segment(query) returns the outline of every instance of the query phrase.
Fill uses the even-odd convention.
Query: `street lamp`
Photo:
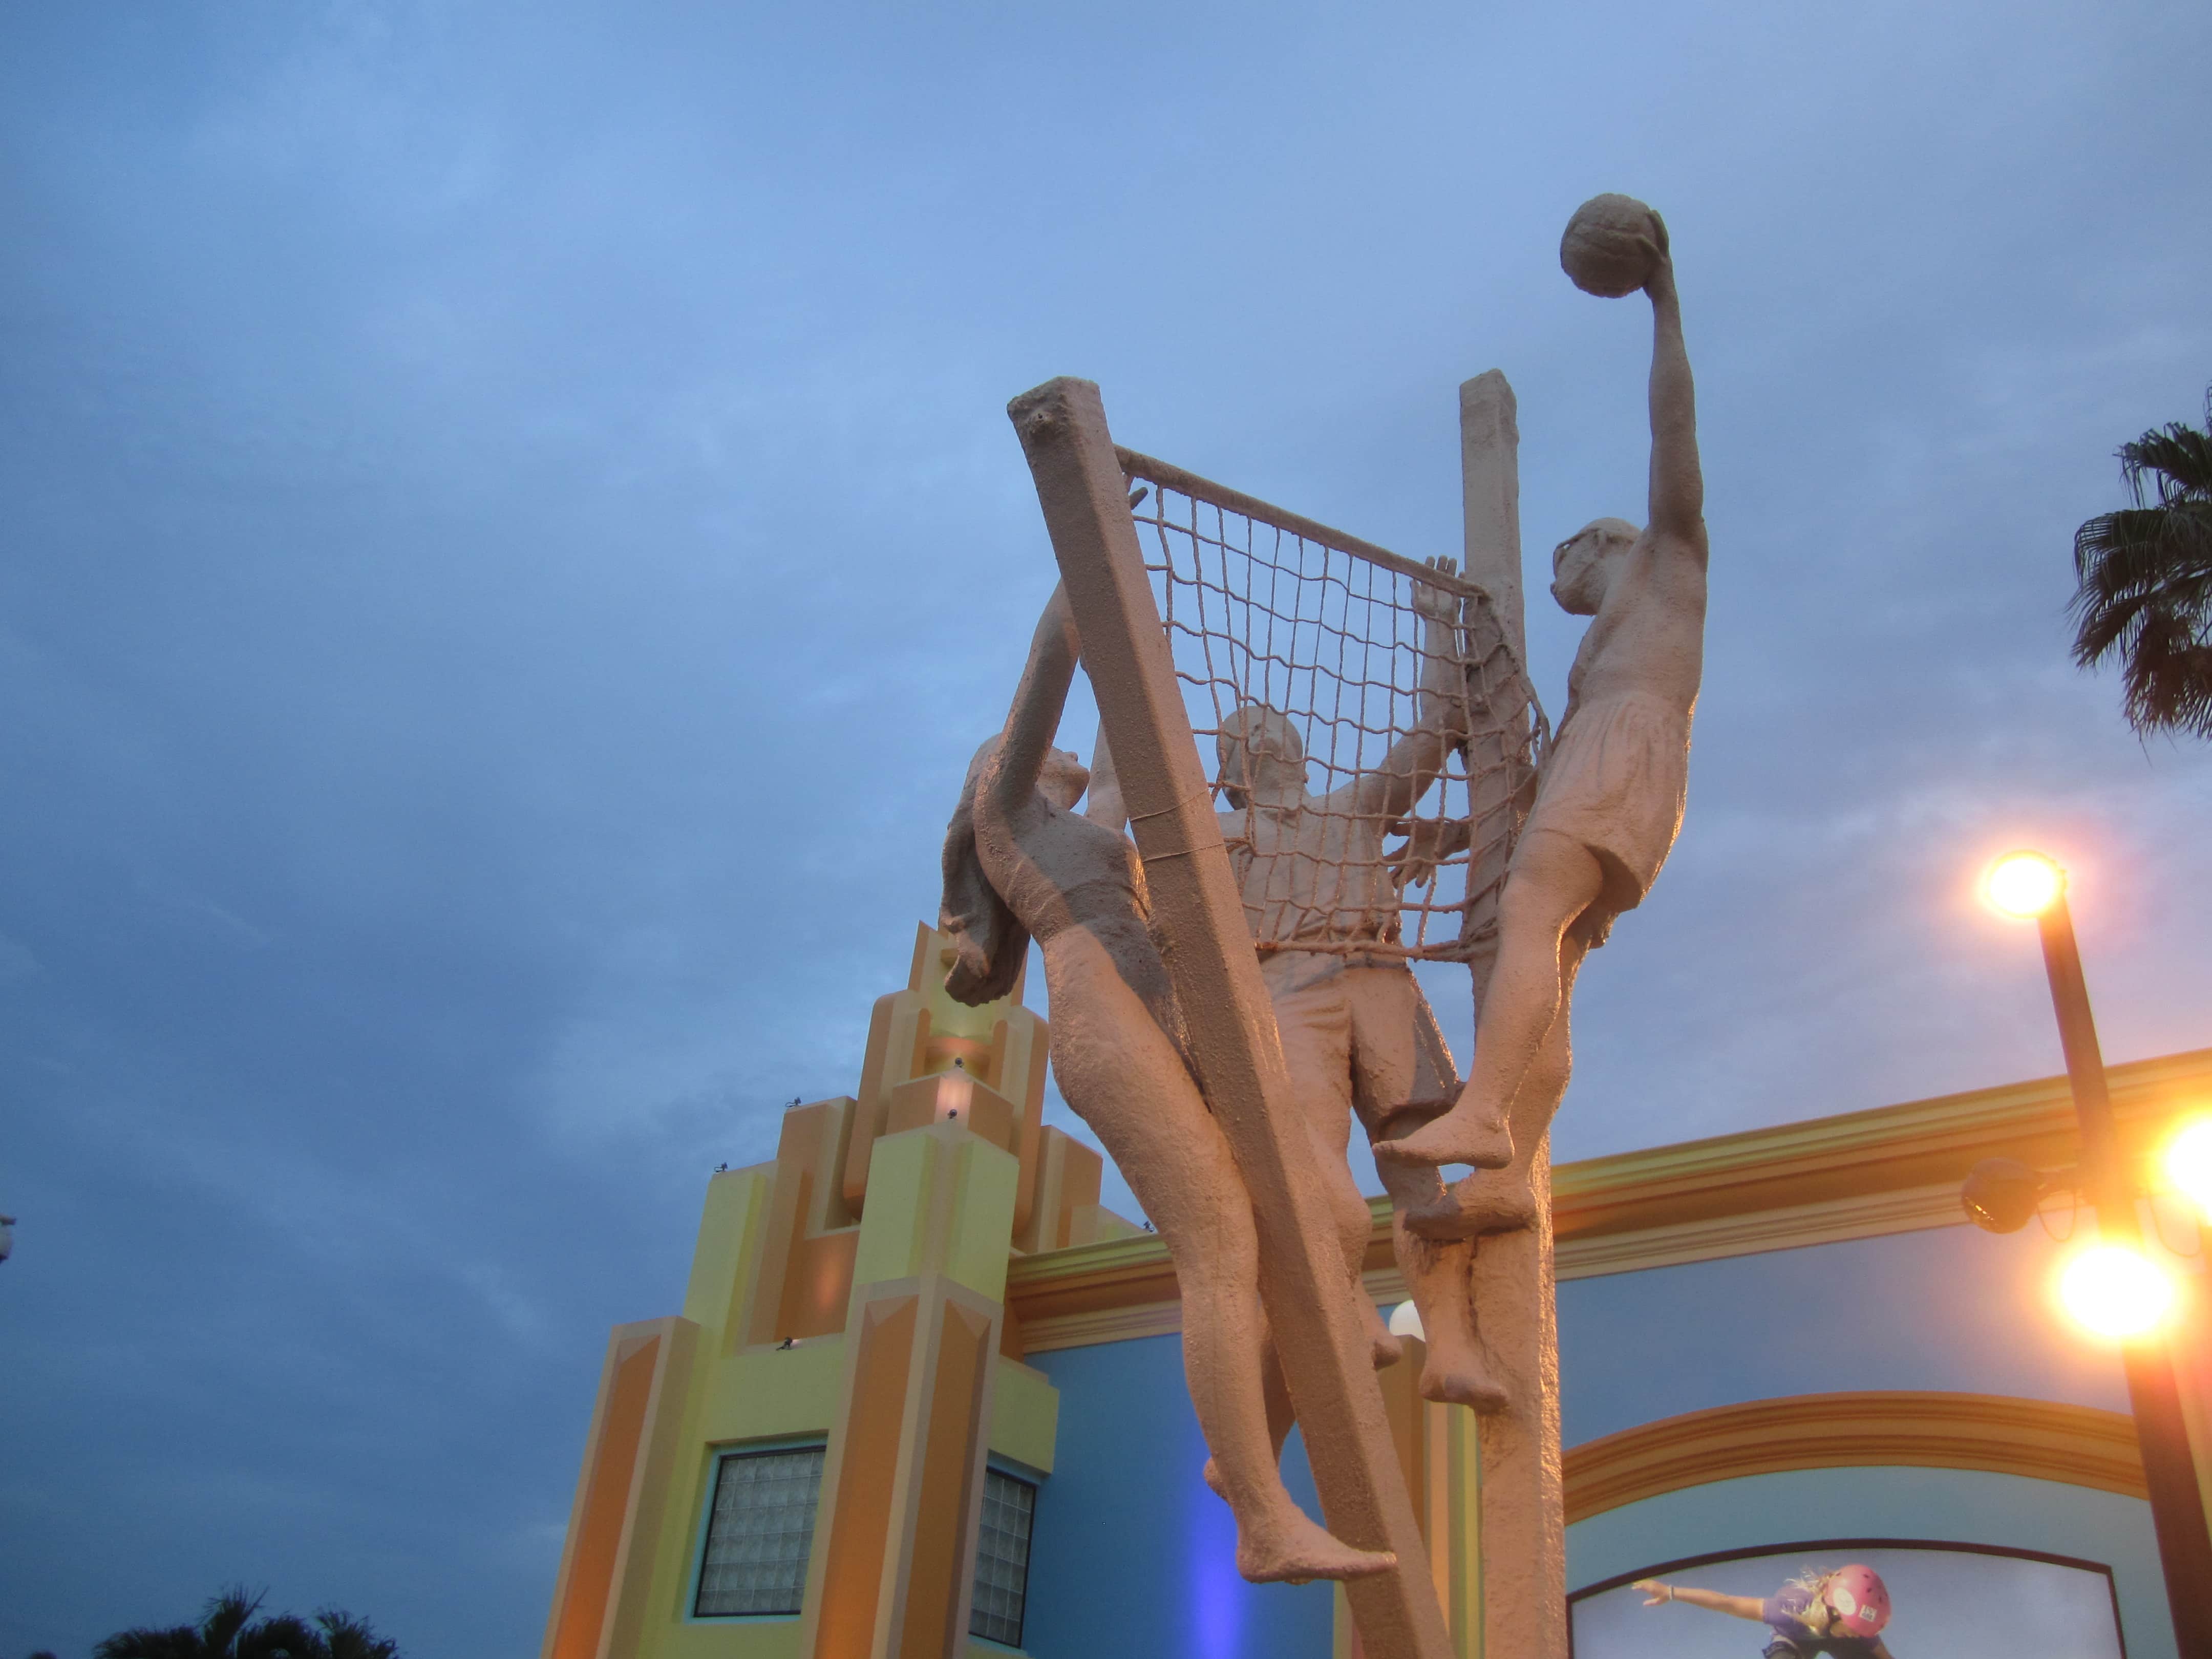
[[[2198,1211],[2200,1223],[2212,1223],[2212,1115],[2197,1117],[2186,1124],[2169,1140],[2162,1159],[2164,1173],[2168,1183],[2182,1194]]]
[[[2177,1300],[2173,1279],[2142,1251],[2122,1245],[2099,1243],[2076,1252],[2059,1273],[2057,1288],[2060,1303],[2075,1322],[2099,1335],[2117,1340],[2147,1337],[2164,1328]]]
[[[2016,851],[1999,859],[1986,873],[1983,891],[1992,907],[2014,918],[2037,921],[2081,1140],[2081,1188],[2094,1207],[2100,1243],[2071,1263],[2067,1273],[2086,1275],[2077,1289],[2093,1306],[2131,1299],[2133,1316],[2118,1335],[2178,1648],[2185,1659],[2212,1659],[2212,1543],[2190,1448],[2171,1347],[2159,1337],[2157,1269],[2142,1250],[2136,1188],[2121,1158],[2094,1020],[2066,897],[2065,872],[2039,852]]]

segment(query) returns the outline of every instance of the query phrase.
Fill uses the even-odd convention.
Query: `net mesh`
[[[1485,590],[1129,450],[1121,451],[1135,520],[1193,729],[1213,777],[1216,802],[1259,948],[1431,960],[1472,961],[1494,939],[1496,901],[1516,836],[1530,805],[1549,727],[1494,603]]]

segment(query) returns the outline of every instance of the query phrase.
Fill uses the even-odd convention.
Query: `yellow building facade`
[[[544,1659],[665,1659],[958,1654],[968,1649],[979,1540],[994,1468],[1012,1500],[1053,1468],[1058,1395],[1041,1373],[1022,1364],[1018,1329],[1005,1306],[1012,1258],[1139,1232],[1099,1205],[1099,1156],[1042,1121],[1048,1032],[1020,997],[969,1009],[944,994],[945,943],[926,926],[919,929],[907,988],[878,1000],[857,1094],[799,1106],[785,1114],[775,1161],[713,1176],[682,1314],[617,1328],[609,1344],[544,1647]],[[765,1508],[781,1528],[723,1535],[731,1512]]]

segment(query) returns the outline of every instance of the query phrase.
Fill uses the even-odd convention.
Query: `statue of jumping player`
[[[1243,703],[1229,716],[1217,738],[1222,792],[1231,810],[1218,815],[1268,990],[1293,1091],[1321,1157],[1348,1271],[1357,1285],[1365,1255],[1371,1218],[1346,1159],[1354,1116],[1373,1140],[1393,1109],[1443,1083],[1424,1067],[1419,1031],[1443,1048],[1417,981],[1402,958],[1359,949],[1392,938],[1401,905],[1401,878],[1384,854],[1384,839],[1431,787],[1464,731],[1463,669],[1454,632],[1460,603],[1441,587],[1416,585],[1413,605],[1421,617],[1423,666],[1413,724],[1376,764],[1323,798],[1308,793],[1304,748],[1291,720],[1265,703]],[[1427,1170],[1384,1167],[1379,1171],[1394,1205],[1395,1256],[1422,1319],[1427,1354],[1419,1388],[1426,1398],[1497,1410],[1505,1395],[1486,1369],[1470,1308],[1470,1248],[1409,1234],[1406,1214],[1437,1212],[1447,1201],[1440,1181]],[[1119,798],[1104,744],[1099,744],[1090,811],[1119,822]],[[1393,1362],[1401,1352],[1364,1296],[1360,1297],[1377,1364]],[[1510,1155],[1510,1141],[1500,1134],[1489,1159],[1502,1165]],[[1456,565],[1444,559],[1434,568],[1449,576]]]
[[[1411,1134],[1377,1146],[1377,1159],[1413,1165],[1472,1164],[1482,1170],[1412,1218],[1413,1229],[1433,1237],[1463,1237],[1528,1225],[1534,1213],[1528,1161],[1561,1102],[1571,1069],[1569,1005],[1575,976],[1588,951],[1602,945],[1617,915],[1641,902],[1669,852],[1683,817],[1691,724],[1701,678],[1708,555],[1692,381],[1664,222],[1652,210],[1620,197],[1599,198],[1583,211],[1610,214],[1601,252],[1637,273],[1613,286],[1600,286],[1577,261],[1576,225],[1562,255],[1578,286],[1614,295],[1641,286],[1654,305],[1655,341],[1649,398],[1652,440],[1648,526],[1600,518],[1555,549],[1553,595],[1568,613],[1593,617],[1569,677],[1569,700],[1499,899],[1499,951],[1481,1011],[1468,1078],[1451,1110]],[[1495,1168],[1510,1126],[1514,1157],[1504,1170]]]

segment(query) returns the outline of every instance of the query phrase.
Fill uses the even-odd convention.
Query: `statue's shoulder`
[[[1701,589],[1709,557],[1709,536],[1702,514],[1686,527],[1647,528],[1642,539],[1650,545],[1650,560],[1674,578],[1693,574],[1697,584]]]

